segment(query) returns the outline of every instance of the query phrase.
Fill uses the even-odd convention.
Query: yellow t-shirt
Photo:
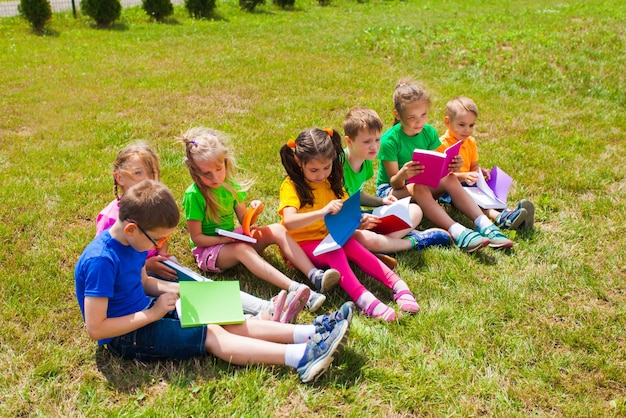
[[[474,138],[470,136],[462,143],[459,153],[463,159],[463,164],[461,168],[458,172],[470,172],[472,163],[478,164],[478,154],[476,142]],[[450,135],[449,131],[447,131],[440,138],[442,145],[436,149],[438,152],[442,152],[448,147],[449,147],[458,141]]]
[[[283,209],[286,207],[292,207],[296,208],[298,213],[306,213],[318,210],[323,208],[331,201],[337,199],[330,186],[330,184],[327,180],[323,183],[319,184],[308,183],[313,190],[314,204],[300,208],[300,200],[297,194],[295,186],[288,176],[281,185],[280,190],[280,199],[278,211],[282,218]],[[315,240],[322,240],[329,234],[323,219],[323,218],[300,229],[288,230],[292,238],[297,242]],[[347,200],[348,194],[344,192],[343,200]],[[284,225],[284,219],[280,222]]]

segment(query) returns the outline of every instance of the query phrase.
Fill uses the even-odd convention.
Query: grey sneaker
[[[526,210],[527,214],[525,221],[520,225],[520,229],[532,229],[534,226],[534,219],[535,209],[533,203],[526,199],[522,199],[517,203],[517,208],[522,208]]]
[[[296,369],[303,383],[315,382],[329,367],[335,357],[339,355],[347,339],[349,327],[348,321],[344,320],[337,323],[331,332],[327,332],[322,334],[316,333],[306,342],[307,346],[304,355]]]
[[[324,271],[320,269],[313,275],[312,282],[316,289],[323,293],[326,293],[333,288],[337,286],[340,280],[341,276],[337,270],[333,269],[329,269]]]
[[[348,325],[350,325],[354,312],[356,308],[354,303],[350,301],[343,303],[338,310],[328,315],[319,315],[314,319],[313,323],[316,327],[316,332],[319,333],[329,332],[333,330],[336,324],[344,320],[348,322]]]
[[[307,308],[310,312],[314,312],[316,311],[322,306],[326,299],[326,296],[320,293],[311,290],[310,293],[306,306]]]

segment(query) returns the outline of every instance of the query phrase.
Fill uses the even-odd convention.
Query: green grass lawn
[[[121,20],[110,30],[97,30],[86,17],[74,19],[70,13],[56,14],[44,37],[35,35],[20,17],[0,19],[0,266],[4,276],[0,282],[0,402],[3,416],[319,416],[626,416],[626,179],[625,7],[622,1],[527,0],[519,1],[334,1],[330,8],[299,0],[291,12],[267,4],[250,14],[238,10],[237,1],[219,2],[214,21],[191,20],[181,6],[166,24],[151,23],[141,8],[124,9]],[[414,291],[423,312],[388,325],[357,315],[344,355],[316,385],[301,385],[296,374],[284,367],[234,367],[208,356],[187,361],[144,364],[115,359],[88,338],[74,297],[73,270],[76,260],[95,233],[95,215],[113,198],[111,164],[118,150],[135,139],[146,139],[160,154],[164,181],[179,201],[191,180],[182,163],[184,149],[174,138],[192,126],[205,125],[231,134],[242,177],[256,179],[249,197],[264,200],[266,209],[259,223],[277,222],[278,189],[283,175],[278,148],[302,129],[313,126],[340,128],[344,114],[355,104],[377,109],[388,128],[392,121],[391,94],[398,78],[413,76],[426,87],[434,101],[428,121],[443,133],[443,109],[448,99],[461,94],[474,98],[480,110],[476,131],[483,166],[499,165],[516,179],[509,200],[531,199],[537,207],[535,231],[510,234],[516,245],[510,253],[485,250],[472,256],[452,248],[398,254],[398,273]],[[267,298],[277,291],[238,267],[221,277],[241,280],[242,288]],[[194,267],[183,222],[169,246],[182,263]],[[348,298],[340,289],[332,291],[324,308],[332,311]],[[267,259],[301,281],[304,276],[286,268],[274,249]],[[361,275],[366,285],[386,301],[385,288]]]

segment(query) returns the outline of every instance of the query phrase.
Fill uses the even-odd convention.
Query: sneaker
[[[304,355],[297,368],[297,372],[302,382],[307,383],[316,381],[328,368],[336,356],[340,354],[347,339],[349,327],[348,321],[344,320],[337,323],[332,331],[321,334],[317,333],[308,339],[306,349]]]
[[[395,258],[383,253],[374,253],[375,256],[384,264],[391,270],[394,270],[397,265],[397,261]]]
[[[524,228],[527,229],[532,229],[534,226],[534,217],[535,209],[533,203],[525,199],[523,199],[518,202],[517,208],[521,208],[527,211],[527,215],[525,221],[520,225],[520,229]]]
[[[279,321],[283,323],[294,323],[298,315],[305,307],[310,296],[310,289],[305,286],[301,286],[295,291],[291,291],[286,297],[283,309],[281,313]]]
[[[314,319],[313,323],[316,327],[316,332],[319,333],[329,332],[333,330],[337,323],[344,320],[350,325],[356,306],[353,302],[349,301],[343,304],[338,310],[328,315],[319,315]]]
[[[285,290],[281,290],[279,293],[270,300],[270,308],[268,309],[268,313],[271,320],[276,322],[280,321],[281,314],[282,314],[285,303],[287,297],[287,293]]]
[[[315,312],[316,311],[322,306],[326,299],[326,296],[320,293],[310,290],[310,295],[306,304],[306,308],[311,312]]]
[[[466,228],[456,240],[455,238],[455,244],[462,250],[468,253],[472,253],[488,245],[489,245],[490,241],[477,232]]]
[[[337,286],[341,278],[340,274],[337,270],[333,269],[329,269],[325,271],[319,269],[314,275],[311,281],[314,285],[320,292],[325,293]]]
[[[416,250],[422,250],[431,246],[448,246],[452,242],[448,232],[439,228],[431,228],[424,231],[418,231],[416,230],[410,231],[404,239],[409,239],[412,243],[412,248]]]
[[[513,210],[504,209],[496,218],[494,222],[499,228],[505,229],[509,229],[514,230],[521,226],[525,221],[527,217],[527,211],[523,208],[519,207]]]
[[[489,225],[491,226],[485,228],[478,231],[479,234],[489,239],[489,246],[493,248],[509,248],[513,246],[513,242],[504,236],[497,226],[493,224]]]

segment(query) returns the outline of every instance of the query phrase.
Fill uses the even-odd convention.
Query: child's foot
[[[310,295],[306,304],[306,308],[311,312],[315,312],[316,311],[322,306],[326,299],[326,296],[320,293],[310,290]]]
[[[375,256],[384,264],[391,270],[394,270],[397,265],[397,261],[395,258],[383,253],[374,253]]]
[[[379,318],[384,320],[388,322],[393,322],[396,318],[396,314],[394,310],[383,303],[379,300],[375,299],[365,310],[364,308],[364,313],[368,316],[372,318]]]
[[[324,270],[318,269],[313,276],[311,280],[314,285],[320,292],[325,293],[337,286],[341,278],[340,274],[337,270],[333,269]]]
[[[404,238],[410,240],[412,244],[412,248],[416,250],[422,250],[431,246],[448,246],[452,242],[448,232],[439,228],[431,228],[424,231],[420,231],[414,230],[409,232]]]
[[[347,338],[349,327],[348,321],[344,320],[338,322],[335,326],[332,331],[320,334],[316,333],[306,342],[307,346],[304,355],[297,368],[297,371],[303,383],[315,381],[326,371],[336,356],[340,354]]]
[[[534,217],[535,209],[533,203],[525,199],[523,199],[518,202],[517,208],[521,208],[527,211],[527,215],[526,220],[520,225],[520,229],[524,228],[525,229],[532,229],[534,225]]]
[[[310,296],[310,289],[305,286],[300,286],[297,290],[289,292],[286,298],[283,309],[280,316],[280,322],[285,323],[294,323],[298,315],[305,307]]]
[[[490,241],[484,237],[479,233],[466,228],[456,240],[455,238],[455,244],[462,250],[468,253],[472,253],[488,245],[489,245]]]
[[[354,303],[350,301],[343,303],[338,310],[328,315],[320,315],[315,318],[313,322],[317,329],[317,333],[329,332],[333,330],[337,323],[344,320],[350,324],[353,316],[354,311],[356,307]]]
[[[503,248],[509,248],[513,246],[513,242],[504,236],[497,226],[493,224],[485,228],[478,230],[478,232],[489,240],[489,246],[496,249]]]
[[[523,208],[519,207],[513,210],[505,209],[495,218],[494,224],[503,229],[509,229],[514,230],[521,226],[526,220],[527,216],[527,211]]]
[[[280,321],[281,315],[283,311],[283,307],[284,307],[287,296],[287,292],[285,290],[281,290],[279,293],[270,300],[270,306],[266,312],[267,312],[269,319],[276,322]],[[261,317],[265,318],[265,314]]]
[[[402,290],[393,295],[395,301],[398,305],[401,311],[411,313],[415,313],[419,312],[420,308],[412,293],[408,290]]]

